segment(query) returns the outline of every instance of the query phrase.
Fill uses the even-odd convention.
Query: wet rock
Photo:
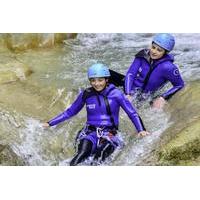
[[[12,33],[8,33],[6,34],[2,34],[0,38],[3,38],[3,42],[5,47],[6,47],[12,51],[18,52],[19,51],[23,51],[28,49],[41,48],[47,48],[52,47],[59,43],[61,43],[65,40],[68,39],[75,38],[77,34],[73,33]],[[1,41],[0,45],[2,43]]]
[[[16,81],[18,82],[13,82],[9,84],[5,84],[1,85],[0,96],[1,96],[0,107],[4,108],[4,110],[7,110],[14,111],[21,114],[23,113],[24,115],[31,116],[35,118],[39,118],[44,120],[48,120],[50,117],[54,116],[63,110],[68,106],[63,100],[65,97],[65,93],[63,93],[55,102],[55,96],[57,96],[57,91],[56,89],[51,87],[47,88],[42,88],[38,86],[28,84],[26,81],[20,82],[22,81]]]
[[[190,124],[185,128],[178,133],[174,139],[173,139],[165,145],[163,146],[159,152],[158,164],[161,165],[190,165],[198,159],[200,158],[200,137],[199,133],[200,127],[200,119]],[[200,164],[199,160],[198,163]]]
[[[186,85],[187,86],[170,100],[172,101],[169,101],[170,105],[171,121],[175,122],[177,124],[186,125],[186,122],[191,122],[200,117],[200,81],[195,81],[190,83]]]
[[[22,158],[19,157],[12,149],[9,145],[4,145],[0,144],[0,165],[7,166],[24,166],[25,164],[25,163]]]
[[[24,80],[32,73],[32,70],[26,65],[18,61],[14,61],[4,64],[0,64],[0,84],[7,83],[19,80],[23,81]]]
[[[73,39],[76,38],[77,34],[78,33],[55,33],[54,35],[54,39],[56,44],[61,43],[65,40],[69,39]]]
[[[200,137],[199,133],[200,129],[200,85],[199,81],[191,83],[182,91],[175,95],[170,102],[171,121],[174,121],[170,128],[165,131],[160,139],[160,143],[153,157],[154,161],[152,162],[156,165],[200,165]]]

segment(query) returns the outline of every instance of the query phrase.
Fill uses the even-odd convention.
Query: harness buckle
[[[103,136],[103,129],[105,128],[97,127],[96,128],[97,137],[100,138]]]

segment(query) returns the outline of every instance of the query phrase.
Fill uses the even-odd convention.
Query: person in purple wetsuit
[[[85,125],[83,129],[78,133],[77,139],[79,143],[77,152],[73,159],[71,160],[70,165],[77,165],[82,162],[87,158],[92,155],[94,156],[94,160],[104,161],[107,157],[113,153],[116,147],[120,146],[120,141],[117,135],[117,133],[119,122],[119,115],[120,107],[122,107],[134,125],[137,131],[140,136],[145,136],[149,134],[145,129],[145,128],[140,117],[129,101],[123,93],[123,92],[110,83],[109,82],[110,73],[108,68],[104,64],[98,63],[91,66],[88,70],[88,76],[91,86],[83,91],[81,91],[76,100],[72,104],[69,108],[43,125],[45,127],[53,126],[66,120],[77,114],[85,105],[87,113],[87,120]]]
[[[150,49],[144,49],[137,53],[133,62],[127,72],[125,79],[125,93],[127,96],[127,98],[131,100],[135,93],[144,94],[153,94],[164,86],[167,82],[171,82],[172,88],[166,91],[162,94],[153,98],[153,107],[158,108],[162,108],[168,99],[174,95],[177,92],[184,87],[184,82],[180,74],[178,67],[174,63],[173,65],[174,60],[174,56],[168,53],[174,48],[175,42],[174,37],[170,34],[164,33],[156,34],[152,40],[152,44]]]

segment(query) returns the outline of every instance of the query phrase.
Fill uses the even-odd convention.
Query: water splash
[[[48,161],[50,160],[45,160],[42,155],[42,147],[41,145],[42,135],[45,134],[44,130],[40,122],[37,120],[30,118],[25,120],[25,126],[22,130],[21,128],[21,137],[23,137],[23,140],[21,144],[14,144],[12,145],[12,149],[19,155],[24,158],[25,162],[29,165],[51,165],[52,162]]]
[[[151,134],[151,135],[141,138],[136,137],[134,138],[130,138],[126,145],[126,147],[122,150],[120,154],[113,163],[113,165],[143,165],[142,160],[143,160],[155,149],[155,145],[159,140],[160,136],[170,125],[169,119],[170,115],[161,110],[158,110],[150,108],[144,111],[146,112],[143,114],[143,118],[146,123],[147,127],[152,127],[148,130]]]
[[[36,85],[40,89],[34,90],[34,94],[38,91],[44,91],[47,85],[50,89],[53,87],[60,88],[46,105],[56,109],[61,100],[64,105],[68,105],[75,99],[73,95],[78,93],[78,88],[85,87],[88,82],[86,73],[88,66],[96,62],[100,61],[106,64],[111,68],[122,73],[125,73],[133,60],[136,52],[141,49],[149,46],[153,34],[88,34],[79,34],[77,39],[73,40],[68,40],[64,46],[52,49],[48,49],[40,51],[29,51],[15,55],[17,59],[30,65],[34,72],[30,78],[25,81],[31,85]],[[1,122],[0,127],[2,131],[1,139],[10,144],[14,143],[13,148],[15,148],[19,155],[23,156],[27,161],[27,165],[49,165],[54,162],[55,156],[59,160],[72,156],[72,136],[84,121],[85,117],[84,112],[80,113],[72,123],[67,122],[68,126],[55,131],[51,134],[50,130],[48,130],[48,137],[45,131],[40,126],[39,121],[32,118],[24,117],[23,113],[28,113],[20,107],[17,112],[13,114],[4,112],[0,113]],[[168,120],[168,114],[149,109],[149,105],[144,104],[139,108],[139,113],[152,135],[147,137],[138,139],[131,136],[127,136],[130,129],[128,126],[133,126],[122,114],[120,118],[124,120],[121,124],[124,131],[126,145],[122,151],[114,158],[113,164],[128,165],[135,165],[140,163],[140,159],[144,157],[153,150],[154,144],[158,141],[160,136],[163,132],[170,124]],[[195,80],[199,80],[199,62],[200,55],[199,46],[200,34],[179,34],[174,34],[176,38],[176,46],[172,53],[176,54],[176,64],[180,65],[180,70],[184,78],[188,82]],[[70,151],[62,154],[58,151],[53,151],[51,147],[50,143],[43,141],[48,139],[54,142],[56,138],[55,134],[62,134],[66,142],[57,144]],[[1,99],[2,107],[5,103],[5,111],[8,107],[12,108],[16,106],[10,106],[11,103]],[[2,61],[8,63],[5,54],[1,54]],[[30,102],[27,102],[24,98],[24,107],[30,106]],[[5,93],[10,91],[5,88]],[[38,105],[33,105],[34,109]],[[44,116],[47,118],[52,116]],[[16,87],[23,87],[19,85]],[[15,105],[13,100],[12,104]]]

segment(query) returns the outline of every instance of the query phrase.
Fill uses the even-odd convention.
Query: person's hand
[[[51,126],[46,122],[42,124],[42,127],[46,128]]]
[[[158,97],[160,98],[155,99],[153,103],[153,108],[162,109],[166,103],[166,100],[162,97]]]
[[[150,133],[146,131],[140,131],[138,134],[138,136],[142,137],[146,136],[151,134]]]
[[[130,101],[134,100],[132,99],[134,98],[130,95],[126,95],[126,98]]]

